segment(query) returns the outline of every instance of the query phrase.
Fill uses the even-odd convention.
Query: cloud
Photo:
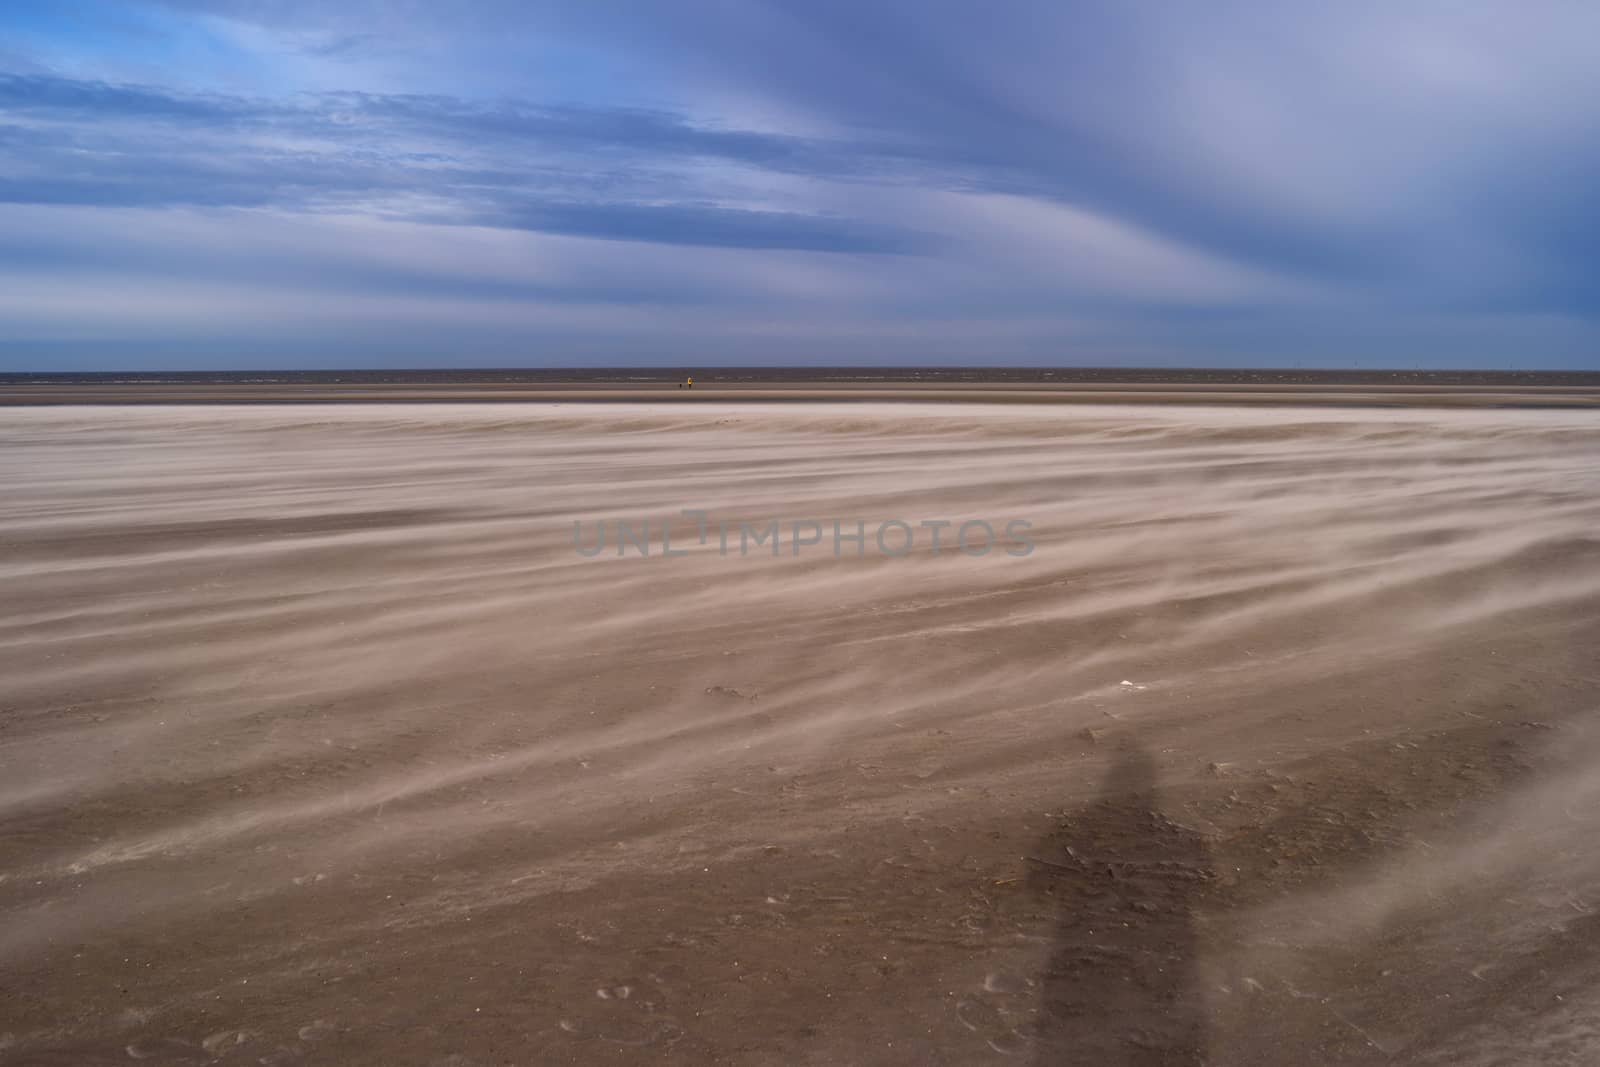
[[[438,313],[438,337],[479,335],[481,314],[504,349],[627,352],[644,343],[590,308],[669,315],[652,352],[669,361],[742,336],[770,351],[809,351],[808,342],[857,358],[912,358],[919,344],[975,359],[1296,362],[1296,356],[1444,363],[1500,346],[1507,362],[1600,362],[1600,230],[1587,203],[1600,179],[1600,72],[1588,54],[1600,11],[1562,3],[1395,6],[1362,0],[1313,11],[1244,0],[1166,9],[1099,1],[988,6],[955,0],[777,0],[562,4],[487,0],[446,6],[374,0],[143,0],[117,5],[88,0],[73,26],[24,0],[19,41],[0,76],[0,202],[4,217],[53,220],[0,234],[0,271],[54,286],[37,315],[0,311],[0,336],[14,344],[60,336],[193,337],[182,294],[226,283],[230,308],[259,285],[264,307],[315,306],[318,330],[381,351],[381,318],[356,315],[391,298]],[[95,316],[120,277],[128,291],[154,286],[162,314]],[[251,329],[312,344],[273,314]],[[344,239],[375,241],[384,257],[347,255]],[[340,293],[350,296],[350,329],[336,329]],[[244,341],[211,333],[219,352]],[[577,307],[581,327],[554,313]]]
[[[212,95],[182,95],[156,89],[42,76],[0,75],[0,105],[13,121],[0,132],[16,150],[8,173],[0,177],[0,202],[116,206],[242,206],[326,210],[362,203],[389,216],[660,243],[847,252],[909,252],[921,242],[919,236],[868,222],[701,200],[707,191],[688,173],[711,161],[792,171],[861,172],[867,152],[788,137],[696,126],[679,116],[650,110],[475,104],[451,98],[354,93],[322,94],[285,103]]]

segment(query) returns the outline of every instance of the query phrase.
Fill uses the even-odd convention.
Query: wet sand
[[[20,407],[0,412],[0,679],[0,1062],[21,1064],[1068,1063],[1592,1064],[1600,1051],[1600,732],[1600,425],[1591,411],[1100,405],[679,403],[677,394],[650,403]],[[669,517],[691,507],[723,520],[1030,520],[1031,555],[792,553],[725,556],[674,528],[675,557],[575,553],[572,523]]]

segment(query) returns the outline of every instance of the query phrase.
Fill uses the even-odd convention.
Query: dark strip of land
[[[1329,406],[1600,407],[1600,372],[1365,371],[958,368],[618,368],[612,369],[82,373],[0,374],[0,405],[127,404],[394,403],[669,401],[805,402],[1162,403],[1285,404]]]

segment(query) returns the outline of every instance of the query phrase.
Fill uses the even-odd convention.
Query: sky
[[[7,0],[0,8],[0,370],[195,369],[761,364],[1600,368],[1600,5],[1584,0],[1286,3],[1282,0],[975,2],[936,0],[451,0]]]

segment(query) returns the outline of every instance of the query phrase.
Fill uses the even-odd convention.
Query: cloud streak
[[[258,279],[263,306],[377,297],[457,308],[456,345],[442,320],[432,360],[446,364],[485,350],[485,319],[504,323],[498,304],[700,308],[649,352],[597,323],[581,357],[678,362],[753,322],[741,361],[760,362],[775,328],[793,329],[784,346],[850,360],[910,360],[936,331],[969,339],[958,361],[1352,362],[1442,365],[1485,360],[1525,366],[1595,365],[1600,348],[1600,295],[1591,281],[1600,239],[1586,200],[1600,178],[1600,75],[1585,54],[1600,15],[1552,2],[1513,18],[1500,5],[1400,8],[1360,2],[1310,14],[1245,2],[1158,12],[1124,4],[1015,5],[1000,15],[972,4],[682,3],[665,10],[599,2],[582,6],[477,2],[446,12],[422,5],[165,2],[86,4],[73,25],[25,1],[0,76],[0,211],[55,220],[0,239],[0,276],[50,287],[61,321],[0,314],[0,361],[38,367],[51,341],[94,325],[112,363],[117,345],[177,343],[204,314],[119,318],[108,289],[160,286],[171,309],[218,277]],[[571,336],[532,314],[493,329],[495,359],[550,362],[579,357]],[[530,259],[485,278],[450,250],[491,239]],[[361,359],[397,342],[361,316],[328,333]],[[331,254],[355,221],[388,251],[382,261]],[[210,335],[216,359],[271,343],[266,325],[249,337]],[[287,359],[307,340],[282,329]],[[257,264],[296,262],[285,277]]]
[[[440,97],[329,94],[281,103],[225,96],[180,95],[156,89],[42,76],[0,75],[0,105],[13,122],[5,131],[15,151],[11,173],[0,180],[0,202],[117,207],[262,207],[310,211],[365,206],[386,217],[489,226],[655,243],[819,251],[906,252],[918,245],[918,235],[852,219],[690,200],[702,191],[676,168],[697,168],[710,161],[804,172],[861,172],[871,164],[864,151],[783,136],[696,127],[677,115],[633,109],[535,108],[512,104],[479,105]]]

